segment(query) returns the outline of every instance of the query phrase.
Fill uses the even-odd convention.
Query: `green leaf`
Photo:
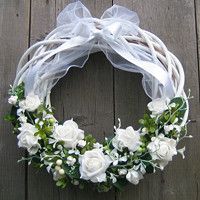
[[[179,123],[181,122],[181,118],[183,118],[187,109],[187,106],[184,98],[180,97],[175,97],[177,98],[173,98],[170,103],[171,105],[171,103],[175,103],[176,104],[175,113],[177,110],[177,115],[179,116],[177,116],[179,119]]]
[[[85,135],[85,138],[84,138],[86,142],[86,143],[85,147],[81,150],[82,155],[86,150],[90,150],[94,148],[93,147],[94,143],[96,143],[96,139],[90,134]]]
[[[10,114],[8,114],[4,116],[4,120],[7,121],[11,122],[14,127],[13,132],[16,134],[18,134],[19,130],[18,129],[20,125],[19,121],[17,119],[17,108],[14,106],[12,106]]]
[[[141,156],[142,158],[142,160],[146,160],[147,161],[143,161],[143,165],[144,164],[146,168],[145,169],[147,173],[153,173],[154,172],[154,168],[151,163],[147,162],[153,159],[152,158],[150,154],[148,153],[144,153],[146,154]]]
[[[154,133],[156,130],[156,128],[154,127],[150,127],[149,129],[150,133]]]
[[[20,83],[17,87],[14,88],[14,92],[12,92],[12,95],[16,95],[18,98],[18,100],[23,100],[24,98],[24,82]]]
[[[150,132],[148,133],[154,134],[158,127],[158,124],[156,123],[156,119],[151,117],[150,115],[146,113],[145,115],[144,113],[143,119],[140,119],[139,122],[141,124],[142,128],[144,127]]]
[[[16,120],[16,117],[14,115],[8,114],[4,116],[4,120],[7,121],[12,122]]]
[[[145,123],[144,119],[140,119],[139,122],[139,124],[144,125],[144,121]]]
[[[35,133],[35,136],[37,136],[37,135],[41,137],[41,139],[46,140],[47,140],[47,137],[44,131],[43,130],[39,130],[39,131]]]
[[[97,186],[98,192],[108,192],[112,187],[112,185],[108,182],[102,182],[104,183],[99,183]]]
[[[144,164],[146,165],[146,170],[145,168],[147,174],[148,172],[149,174],[154,172],[154,167],[149,163]]]
[[[72,179],[80,179],[79,166],[76,166],[72,171],[71,167],[70,167],[66,165],[62,165],[62,167],[65,171],[66,174]]]
[[[139,157],[143,159],[141,160],[145,160],[148,161],[152,160],[152,158],[150,154],[148,153],[145,153]]]
[[[56,184],[56,186],[60,187],[61,185],[62,187],[63,182],[61,181],[57,181]]]
[[[64,179],[61,179],[56,182],[56,186],[63,188],[62,189],[66,187],[67,185],[67,180],[63,178]]]
[[[125,179],[118,179],[117,182],[116,181],[113,185],[119,190],[122,191],[124,187],[128,184],[128,181]]]

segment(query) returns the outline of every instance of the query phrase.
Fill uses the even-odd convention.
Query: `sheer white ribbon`
[[[142,82],[146,94],[153,99],[160,97],[167,97],[171,98],[177,95],[181,95],[183,91],[184,77],[182,66],[177,69],[173,72],[182,73],[181,82],[178,87],[173,81],[171,65],[172,64],[168,63],[168,70],[161,62],[162,54],[160,59],[153,52],[148,50],[153,48],[151,44],[147,44],[148,48],[144,45],[142,45],[137,42],[128,42],[130,37],[132,41],[137,40],[139,35],[153,41],[148,34],[143,34],[139,26],[139,19],[136,13],[118,5],[114,5],[105,11],[100,19],[93,18],[87,8],[81,2],[77,2],[68,5],[57,17],[57,28],[52,31],[43,41],[37,43],[28,49],[26,53],[22,57],[19,63],[14,86],[23,81],[25,82],[25,89],[26,95],[32,92],[39,95],[43,99],[46,97],[58,80],[66,74],[71,67],[83,67],[88,58],[90,53],[99,51],[103,51],[107,58],[112,64],[115,67],[126,71],[143,73],[143,78]],[[27,62],[27,56],[34,50],[35,52],[30,61]],[[165,48],[164,43],[159,43]],[[171,54],[166,53],[166,57]]]

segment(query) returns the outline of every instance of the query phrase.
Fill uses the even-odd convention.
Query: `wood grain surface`
[[[57,189],[51,176],[44,170],[38,171],[31,166],[22,163],[18,164],[17,160],[26,153],[22,150],[17,148],[16,139],[12,132],[12,126],[3,121],[3,117],[10,109],[7,103],[7,91],[14,78],[17,64],[23,52],[32,44],[44,38],[55,26],[58,13],[69,3],[74,1],[66,0],[0,0],[0,106],[0,157],[0,200],[107,200],[200,200],[200,151],[199,147],[200,111],[199,77],[200,49],[200,0],[97,0],[86,0],[82,1],[89,9],[93,16],[100,17],[104,10],[115,4],[124,6],[137,12],[140,18],[140,27],[151,31],[161,38],[169,49],[179,58],[184,67],[186,75],[186,91],[190,88],[194,97],[190,102],[191,107],[189,116],[191,120],[188,131],[193,135],[194,139],[186,141],[180,144],[180,148],[186,145],[186,160],[178,156],[169,165],[165,171],[146,176],[138,186],[129,185],[124,191],[119,193],[114,190],[105,194],[96,192],[89,186],[83,190],[72,187],[62,190]],[[52,91],[52,101],[56,111],[55,115],[61,121],[72,118],[87,132],[92,134],[100,141],[113,132],[113,127],[119,117],[121,118],[123,127],[130,125],[138,128],[138,120],[144,113],[148,100],[142,88],[142,75],[130,73],[114,69],[102,53],[92,54],[83,69],[71,68],[66,77],[62,78]]]

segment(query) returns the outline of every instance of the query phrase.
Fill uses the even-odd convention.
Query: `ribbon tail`
[[[71,39],[47,55],[43,57],[40,61],[38,61],[36,65],[32,66],[28,69],[27,74],[25,78],[26,85],[25,90],[25,94],[30,93],[30,91],[34,91],[34,93],[39,95],[43,99],[46,95],[53,87],[61,77],[65,76],[71,67],[83,67],[85,63],[88,59],[92,46],[92,40],[90,45],[86,45],[91,41],[87,39],[79,36]]]
[[[112,48],[113,52],[106,51],[106,52],[102,49],[106,55],[108,59],[115,67],[126,71],[135,72],[139,72],[143,74],[143,86],[145,90],[145,91],[150,98],[157,98],[162,95],[172,98],[173,97],[175,92],[173,86],[172,82],[167,72],[162,68],[158,65],[151,62],[139,60],[134,57],[131,53],[121,46],[120,46],[115,42],[110,41],[112,40],[107,40],[107,42],[111,48]],[[122,60],[116,58],[117,55],[125,59],[125,63],[122,62]],[[147,88],[146,83],[149,84],[154,84],[154,87],[148,87]],[[150,91],[151,89],[149,88],[154,88],[154,91]],[[153,80],[156,79],[157,81]]]

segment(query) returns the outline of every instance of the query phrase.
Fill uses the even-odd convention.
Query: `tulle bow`
[[[112,64],[115,67],[126,71],[143,73],[143,78],[142,82],[146,94],[153,99],[163,96],[171,98],[174,96],[174,90],[172,82],[166,70],[158,58],[153,55],[137,44],[128,42],[126,38],[129,37],[135,38],[140,34],[139,21],[138,15],[134,12],[122,6],[114,5],[103,13],[100,19],[93,17],[90,12],[80,1],[73,3],[66,6],[57,17],[57,28],[48,35],[45,40],[62,39],[64,42],[60,45],[56,46],[48,46],[51,50],[47,48],[44,51],[40,59],[29,67],[23,81],[26,82],[26,93],[33,92],[39,94],[43,98],[45,97],[47,92],[49,92],[59,79],[65,75],[71,67],[83,67],[89,56],[89,54],[98,51],[103,51],[107,58]]]

